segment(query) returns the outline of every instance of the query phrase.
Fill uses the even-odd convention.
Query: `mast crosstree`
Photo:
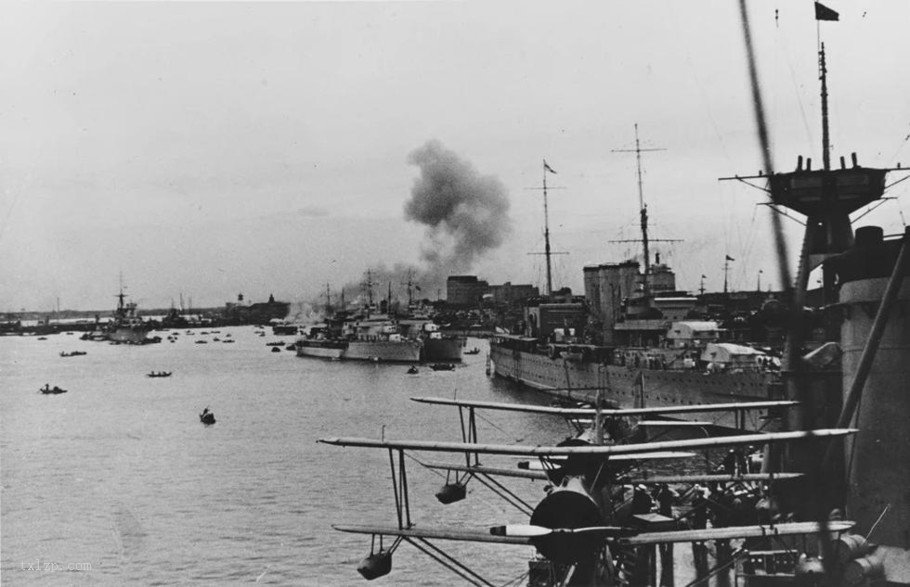
[[[650,239],[648,233],[648,216],[647,207],[644,200],[641,157],[641,153],[646,152],[665,151],[665,148],[641,148],[640,143],[637,123],[635,123],[635,149],[614,149],[610,152],[623,153],[635,152],[636,156],[638,189],[640,212],[640,227],[642,235],[641,241],[643,250],[643,268],[644,274],[643,285],[645,297],[650,294],[650,255],[649,246],[650,242],[681,242],[677,239]],[[613,243],[632,242],[637,242],[629,239],[608,241]]]

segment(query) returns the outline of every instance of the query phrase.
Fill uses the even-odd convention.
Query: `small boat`
[[[229,343],[233,343],[236,341],[232,339],[224,339],[226,340],[222,340],[222,343],[229,344]]]
[[[269,346],[276,347],[284,345],[285,343],[281,341],[272,341],[274,342],[270,342],[266,343],[266,346]]]
[[[418,374],[419,372],[418,368],[417,367],[412,365],[412,367],[411,365],[407,371],[407,374]]]
[[[455,365],[451,363],[435,363],[430,365],[431,369],[435,371],[450,371],[455,369]]]
[[[201,422],[206,425],[213,425],[216,421],[213,412],[212,413],[207,406],[199,416]]]
[[[195,341],[195,344],[207,344],[207,341],[205,340],[199,340]]]
[[[154,371],[147,374],[147,377],[154,378],[170,377],[172,374],[172,372],[163,372],[165,371],[156,372]]]
[[[47,338],[45,337],[40,337],[36,340],[44,341],[42,340],[47,340]]]
[[[273,346],[271,350],[273,353],[280,352],[281,352],[281,347],[277,346]]]
[[[63,357],[82,356],[88,354],[84,351],[74,351],[68,352],[62,351],[64,352],[60,352],[60,356]]]
[[[463,355],[464,354],[469,355],[475,355],[480,353],[480,349],[477,347],[472,348],[472,349],[464,351]]]
[[[213,337],[213,342],[219,342],[222,340],[218,337]]]
[[[55,385],[52,389],[48,383],[43,387],[38,390],[43,394],[60,394],[68,392],[66,389],[62,389]]]
[[[289,343],[291,344],[286,345],[285,349],[291,351],[296,351],[296,345],[293,343]]]

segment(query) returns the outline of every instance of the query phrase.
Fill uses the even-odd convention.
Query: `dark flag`
[[[544,159],[543,164],[545,171],[547,171],[551,173],[556,174],[557,172],[550,167]]]
[[[825,6],[818,2],[815,2],[815,16],[816,20],[823,21],[839,21],[839,13]]]
[[[726,260],[729,261],[734,261],[736,260],[728,255],[726,255]]]

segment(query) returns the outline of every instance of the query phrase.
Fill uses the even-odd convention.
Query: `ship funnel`
[[[796,171],[802,171],[803,167],[803,158],[800,154],[800,156],[798,156],[797,165]]]
[[[851,153],[852,166],[855,168],[858,167],[857,158],[857,156],[855,152]]]
[[[811,158],[807,158],[806,163],[806,169],[807,171],[811,171],[812,164],[812,160]]]
[[[841,169],[846,169],[846,165],[844,156],[840,156],[840,163]]]

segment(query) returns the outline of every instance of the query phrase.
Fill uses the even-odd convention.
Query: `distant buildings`
[[[486,280],[479,280],[475,275],[455,275],[448,277],[446,287],[446,302],[453,306],[477,306],[485,297],[495,304],[511,304],[520,303],[530,298],[539,296],[539,289],[535,286],[524,284],[514,284],[507,282],[501,285],[490,285]]]
[[[469,275],[457,275],[448,277],[446,287],[446,300],[448,304],[456,306],[475,306],[480,302],[484,294],[488,293],[489,285],[486,281],[478,280],[477,276]]]
[[[284,319],[288,314],[290,304],[286,302],[275,301],[274,296],[270,295],[268,302],[256,303],[248,305],[243,304],[243,295],[239,294],[237,303],[228,302],[224,309],[224,319],[226,324],[266,324],[272,319]]]
[[[528,284],[517,284],[513,285],[510,281],[500,285],[493,285],[489,287],[489,293],[492,297],[492,301],[497,304],[513,304],[522,302],[531,298],[539,297],[539,287]]]

